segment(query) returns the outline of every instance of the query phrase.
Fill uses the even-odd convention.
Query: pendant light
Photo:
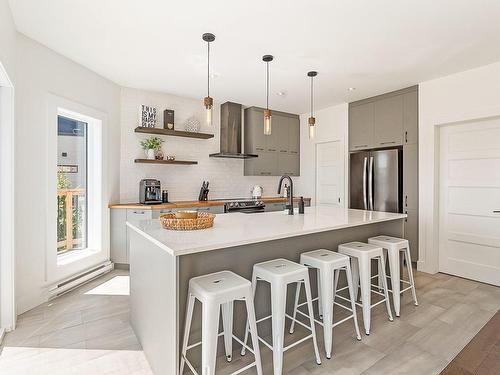
[[[207,44],[207,95],[203,101],[205,107],[206,115],[206,123],[208,126],[212,126],[213,99],[210,95],[210,43],[215,40],[215,35],[211,33],[203,33],[202,38]]]
[[[271,125],[272,119],[272,113],[270,109],[269,108],[269,63],[274,60],[272,59],[275,58],[271,55],[264,55],[263,57],[263,61],[266,62],[266,108],[264,111],[264,134],[267,135],[271,135],[272,131],[272,123]]]
[[[315,118],[313,115],[313,81],[314,77],[316,77],[318,73],[315,71],[311,71],[307,73],[307,76],[311,78],[310,97],[310,112],[311,110],[310,116],[308,119],[309,137],[312,141],[315,137]]]

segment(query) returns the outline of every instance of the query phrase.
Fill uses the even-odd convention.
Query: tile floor
[[[403,296],[401,316],[392,323],[388,321],[383,305],[376,306],[372,314],[372,334],[358,342],[354,337],[351,323],[346,323],[337,327],[334,332],[334,353],[331,360],[327,360],[322,352],[322,366],[316,365],[311,344],[305,343],[290,350],[285,357],[285,373],[292,375],[315,374],[439,374],[447,365],[497,312],[500,308],[500,288],[442,274],[431,275],[416,272],[417,293],[420,305],[415,308],[408,293]],[[42,305],[20,316],[17,329],[6,335],[0,352],[0,374],[94,374],[152,374],[149,366],[129,323],[128,292],[128,276],[126,271],[116,270],[64,296]],[[218,359],[219,374],[228,374],[239,366],[251,360],[251,356],[240,357],[238,353],[230,364]],[[262,346],[264,374],[272,374],[271,352]],[[322,351],[322,336],[319,330],[319,344]]]

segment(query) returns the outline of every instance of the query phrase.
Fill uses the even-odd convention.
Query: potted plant
[[[161,145],[164,141],[158,137],[151,137],[141,141],[140,143],[145,152],[147,159],[154,160],[155,158],[155,153],[161,149]]]

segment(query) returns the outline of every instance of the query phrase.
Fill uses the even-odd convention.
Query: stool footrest
[[[385,298],[375,303],[370,305],[370,307],[371,309],[380,304],[385,302],[386,300]],[[356,302],[356,304],[357,306],[362,307],[362,303],[358,302]]]

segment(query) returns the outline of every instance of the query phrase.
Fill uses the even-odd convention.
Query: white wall
[[[500,115],[500,62],[430,81],[421,83],[419,87],[419,257],[418,268],[426,272],[434,273],[438,271],[438,242],[439,204],[438,200],[439,186],[439,177],[438,127],[445,124]]]
[[[15,52],[14,48],[15,42],[16,32],[8,0],[0,0],[0,61],[4,66],[12,82],[15,81],[15,73],[14,68]]]
[[[314,204],[316,185],[316,144],[331,141],[343,141],[345,153],[345,174],[347,177],[348,165],[348,144],[347,140],[348,118],[348,104],[344,103],[320,110],[315,113],[316,123],[316,135],[313,141],[309,140],[308,135],[308,131],[307,120],[310,115],[306,114],[301,115],[301,177],[298,179],[297,186],[301,194],[312,198]],[[343,205],[347,207],[348,185],[347,178],[344,178],[345,183],[344,200]]]
[[[107,180],[109,201],[119,200],[120,129],[119,112],[120,90],[118,86],[85,68],[18,33],[16,40],[16,132],[16,174],[15,178],[16,190],[16,288],[18,313],[22,313],[46,300],[46,287],[56,280],[49,280],[46,271],[46,245],[45,221],[49,210],[56,210],[56,205],[51,206],[46,203],[48,151],[47,144],[47,114],[49,93],[98,110],[106,114],[107,118],[109,143],[103,146],[108,162]]]
[[[175,110],[175,129],[184,131],[183,124],[186,119],[194,115],[201,121],[203,117],[202,99],[197,100],[166,94],[126,88],[122,88],[121,101],[121,116],[122,130],[121,134],[120,195],[120,202],[138,202],[139,181],[144,178],[156,178],[161,181],[162,189],[169,189],[169,200],[197,200],[202,180],[210,180],[210,198],[245,197],[251,196],[250,190],[252,186],[257,184],[263,187],[265,196],[277,196],[278,177],[244,176],[243,172],[244,160],[230,159],[209,158],[208,154],[219,152],[219,108],[216,104],[214,111],[214,126],[210,128],[202,128],[201,132],[215,133],[215,138],[204,140],[176,137],[162,137],[165,141],[162,148],[165,155],[175,155],[177,159],[192,160],[198,161],[198,165],[181,166],[177,165],[150,165],[133,163],[135,158],[144,158],[144,153],[139,144],[140,140],[148,137],[148,135],[134,133],[134,129],[138,126],[139,110],[141,104],[151,105],[157,108],[159,115],[157,126],[163,127],[163,110],[167,108]]]

